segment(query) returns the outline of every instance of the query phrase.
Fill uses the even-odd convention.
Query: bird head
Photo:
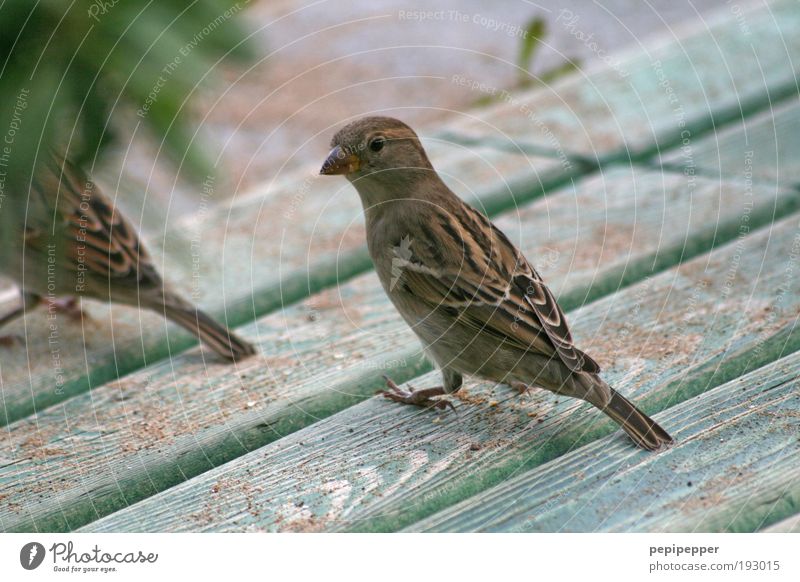
[[[430,174],[433,169],[416,133],[406,124],[394,118],[373,116],[362,118],[350,123],[336,133],[331,142],[332,149],[319,173],[325,175],[343,175],[359,188],[359,182],[373,183],[406,181],[419,173]]]

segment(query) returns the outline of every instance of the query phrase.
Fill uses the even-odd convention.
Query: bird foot
[[[0,335],[0,347],[10,348],[11,347],[24,344],[24,339],[21,335],[17,334],[8,334],[6,335]]]
[[[383,376],[389,389],[378,392],[386,398],[401,403],[419,406],[425,408],[434,408],[442,410],[446,410],[448,407],[455,411],[454,405],[449,400],[435,400],[430,397],[439,396],[446,394],[443,386],[418,390],[403,390],[393,381],[387,376]]]
[[[522,382],[515,381],[509,384],[512,389],[518,392],[520,396],[528,394],[532,391],[532,387]]]
[[[46,299],[48,306],[48,313],[62,313],[71,319],[79,321],[85,318],[89,320],[89,315],[81,309],[78,299],[74,297],[67,298],[60,298]]]

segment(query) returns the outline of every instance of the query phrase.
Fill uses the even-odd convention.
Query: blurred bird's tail
[[[221,357],[234,361],[238,361],[256,353],[255,347],[250,343],[242,339],[202,311],[182,300],[171,301],[169,297],[163,306],[159,306],[154,309],[164,314],[168,318],[195,335]]]

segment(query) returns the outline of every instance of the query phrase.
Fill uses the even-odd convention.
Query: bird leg
[[[454,405],[449,400],[435,400],[430,397],[445,395],[446,393],[443,386],[417,390],[403,390],[393,381],[387,376],[383,376],[389,389],[387,390],[378,392],[386,398],[400,403],[414,405],[426,408],[436,408],[441,410],[445,410],[449,407],[455,411]]]
[[[518,392],[520,396],[530,393],[532,391],[532,387],[522,382],[517,381],[513,381],[508,384],[512,389]]]
[[[16,308],[4,315],[0,316],[0,327],[24,315],[26,311],[34,308],[40,303],[41,299],[38,295],[31,293],[22,293],[22,303]],[[24,343],[24,339],[17,334],[9,334],[7,335],[0,335],[0,346],[6,347],[10,347],[18,343]]]
[[[0,328],[6,324],[21,316],[25,313],[25,306],[20,306],[1,316],[0,317]]]
[[[4,315],[0,316],[0,327],[24,315],[27,311],[32,309],[39,305],[43,301],[47,303],[48,313],[63,313],[71,319],[80,320],[84,317],[88,319],[90,317],[80,308],[78,299],[74,297],[64,298],[42,297],[33,293],[22,293],[22,304],[18,307]],[[5,347],[9,347],[18,343],[24,343],[23,338],[15,333],[8,335],[0,335],[0,346]]]
[[[81,309],[77,297],[70,297],[68,298],[46,298],[49,313],[63,313],[71,319],[78,321],[84,318],[89,318],[88,314]]]

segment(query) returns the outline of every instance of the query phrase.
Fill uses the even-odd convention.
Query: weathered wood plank
[[[381,374],[389,370],[400,381],[424,370],[417,342],[392,309],[374,277],[370,274],[240,330],[247,336],[259,338],[266,357],[239,365],[237,374],[227,366],[203,362],[196,352],[155,366],[40,413],[36,418],[11,424],[0,450],[10,464],[0,472],[0,483],[9,490],[9,511],[0,511],[0,525],[6,529],[63,529],[74,527],[161,490],[342,409],[370,395],[383,384]],[[710,243],[709,229],[729,238],[738,234],[742,217],[739,206],[728,201],[742,196],[743,188],[707,181],[688,189],[685,176],[621,168],[580,182],[563,191],[501,218],[499,224],[526,251],[570,307],[596,296],[595,284],[605,291],[616,289],[624,278],[644,278],[668,259],[675,262]],[[768,222],[776,208],[782,211],[797,207],[796,196],[769,188],[755,189],[752,216]],[[27,493],[31,480],[36,480],[37,494]]]
[[[457,414],[437,415],[373,398],[86,527],[90,531],[258,530],[396,530],[614,431],[613,442],[633,454],[637,451],[611,422],[587,405],[539,391],[524,399],[504,388],[470,381],[456,404]],[[800,214],[784,220],[571,313],[574,335],[602,363],[606,379],[649,411],[662,410],[777,359],[800,347],[800,330],[796,329],[800,303],[794,276],[800,251]],[[414,386],[436,385],[441,380],[434,373],[413,381]],[[681,431],[680,424],[666,425],[667,430]]]
[[[787,103],[751,117],[714,135],[703,136],[677,151],[661,156],[660,162],[665,166],[689,173],[695,172],[727,179],[740,179],[746,182],[762,180],[774,182],[785,187],[800,187],[800,102],[793,98]]]
[[[800,501],[800,354],[793,354],[665,411],[656,417],[661,424],[675,427],[676,446],[657,456],[634,450],[612,437],[606,437],[507,481],[407,528],[414,531],[510,531],[519,532],[568,531],[572,532],[623,531],[754,531],[796,510]]]
[[[780,533],[800,533],[800,513],[791,516],[762,530],[763,532]]]
[[[154,255],[164,257],[157,266],[188,296],[231,325],[238,325],[372,267],[365,250],[359,198],[345,182],[318,176],[314,174],[291,176],[236,200],[231,205],[204,211],[173,226],[160,241],[147,241]],[[156,315],[124,307],[111,308],[89,301],[84,304],[92,319],[83,324],[65,318],[49,320],[45,309],[36,309],[22,320],[3,328],[2,333],[15,334],[25,339],[12,346],[0,346],[0,386],[2,390],[0,426],[180,351],[195,343],[194,338]],[[564,178],[566,170],[556,161],[434,141],[428,145],[434,160],[452,186],[466,197],[494,212],[535,196],[546,186]],[[204,204],[212,205],[214,194],[212,182],[201,193]],[[58,329],[49,329],[54,320]]]
[[[711,18],[699,20],[658,42],[639,44],[618,59],[619,66],[605,68],[593,74],[574,75],[545,88],[519,93],[511,92],[506,101],[451,125],[448,135],[480,143],[492,142],[516,152],[519,148],[531,151],[554,150],[564,158],[575,155],[596,160],[639,158],[657,153],[685,141],[692,142],[698,134],[718,127],[722,123],[739,119],[784,97],[797,94],[796,64],[800,56],[800,13],[794,0],[786,0],[758,6],[742,13],[741,18],[732,18],[730,6],[723,6]]]

